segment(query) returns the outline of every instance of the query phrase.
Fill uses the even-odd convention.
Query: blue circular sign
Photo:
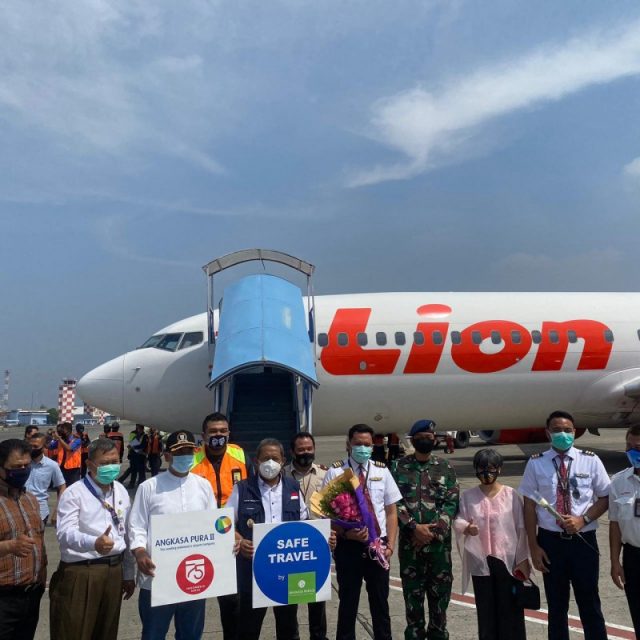
[[[257,584],[266,597],[281,604],[290,604],[290,576],[301,574],[315,574],[315,587],[318,591],[328,578],[330,567],[330,552],[326,539],[318,529],[306,522],[291,522],[282,524],[271,531],[263,538],[254,553],[253,572]]]

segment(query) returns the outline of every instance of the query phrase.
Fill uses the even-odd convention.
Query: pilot
[[[229,443],[230,431],[228,419],[224,414],[217,412],[204,417],[202,428],[203,445],[196,453],[191,473],[206,479],[210,484],[215,496],[218,508],[225,506],[232,492],[234,485],[247,478],[248,474],[245,452],[240,446]],[[218,597],[224,640],[234,640],[238,633],[238,621],[239,599],[237,593]]]
[[[611,575],[615,585],[625,591],[636,635],[640,638],[640,425],[634,425],[626,431],[626,453],[630,466],[613,476],[610,489],[609,534],[611,561]],[[622,550],[622,563],[619,561]]]
[[[575,434],[574,418],[568,412],[553,411],[546,422],[551,448],[540,454],[534,454],[527,463],[519,491],[524,497],[525,524],[532,561],[535,568],[543,573],[549,616],[548,636],[550,640],[569,640],[568,615],[570,584],[572,585],[586,640],[607,640],[607,635],[598,591],[599,555],[596,537],[597,519],[608,509],[610,481],[602,462],[593,452],[577,449],[573,446]],[[560,515],[559,520],[540,505],[542,498]]]
[[[368,534],[367,528],[344,530],[333,524],[338,540],[334,555],[339,592],[339,601],[336,640],[353,640],[355,636],[355,626],[359,603],[362,580],[366,582],[375,640],[388,640],[392,639],[388,600],[389,592],[389,571],[371,557],[367,548]],[[384,550],[387,560],[391,557],[396,539],[398,527],[396,504],[403,498],[390,472],[382,462],[372,461],[374,430],[366,424],[356,424],[349,429],[347,443],[349,457],[335,462],[328,471],[324,481],[325,485],[349,468],[359,478],[374,512],[380,531],[380,536],[385,544]]]

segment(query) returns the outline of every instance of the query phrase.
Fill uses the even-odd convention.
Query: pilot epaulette
[[[342,468],[344,465],[344,460],[338,460],[331,464],[332,469],[333,468]]]
[[[371,462],[374,466],[384,468],[386,468],[386,464],[383,462],[375,460],[372,460]]]
[[[536,459],[540,458],[542,454],[540,453],[535,453],[530,456],[530,459]]]
[[[595,456],[595,454],[593,451],[587,450],[580,450],[580,454],[581,453],[588,456]]]

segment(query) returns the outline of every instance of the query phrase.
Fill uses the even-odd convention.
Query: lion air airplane
[[[354,423],[368,423],[380,433],[405,433],[415,420],[425,417],[435,420],[439,430],[475,430],[488,442],[528,442],[544,440],[544,420],[550,411],[561,408],[574,414],[578,426],[588,429],[623,427],[640,422],[640,296],[627,293],[387,293],[303,297],[299,288],[282,278],[262,273],[245,277],[225,289],[220,310],[213,308],[211,283],[209,312],[184,319],[157,331],[136,350],[125,353],[87,373],[78,383],[78,392],[86,402],[133,421],[168,429],[186,426],[197,431],[204,415],[217,408],[230,414],[233,434],[244,431],[246,441],[303,428],[321,435],[340,435]],[[278,252],[248,250],[213,261],[204,268],[210,280],[223,269],[252,260],[281,262],[311,277],[312,265]]]

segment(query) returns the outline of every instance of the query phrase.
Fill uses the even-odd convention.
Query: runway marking
[[[626,626],[610,623],[606,623],[607,635],[610,640],[635,640],[635,636],[634,629]],[[545,608],[538,610],[526,610],[525,615],[525,620],[535,623],[544,625],[548,625],[548,612]],[[454,593],[451,596],[451,602],[455,604],[463,607],[475,609],[475,600],[474,596],[465,594]],[[575,616],[569,615],[569,630],[582,634],[584,634],[582,624],[579,618]],[[402,592],[401,581],[399,577],[390,576],[390,589]]]

